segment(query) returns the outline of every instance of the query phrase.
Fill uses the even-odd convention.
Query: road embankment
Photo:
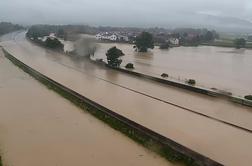
[[[170,139],[159,134],[118,114],[104,107],[93,101],[68,88],[49,78],[28,66],[14,57],[4,50],[5,56],[13,63],[19,67],[24,71],[29,74],[49,88],[55,91],[73,103],[81,108],[83,108],[97,118],[101,120],[116,130],[117,130],[126,135],[140,144],[156,152],[167,159],[171,161],[184,163],[186,165],[221,165],[221,164],[206,157],[179,144]]]
[[[190,85],[185,83],[179,82],[172,80],[165,79],[156,77],[138,72],[137,72],[133,70],[121,68],[122,67],[118,68],[111,67],[106,64],[94,61],[95,60],[89,60],[91,61],[99,65],[99,64],[103,64],[108,67],[115,70],[132,75],[142,78],[148,79],[154,81],[171,86],[172,86],[190,91],[213,97],[223,97],[232,102],[242,105],[250,107],[252,107],[252,101],[245,99],[241,97],[236,96],[215,91],[210,89],[204,88],[197,86]]]

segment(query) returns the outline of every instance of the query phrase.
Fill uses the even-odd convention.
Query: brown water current
[[[252,161],[250,155],[252,152],[252,134],[225,124],[187,111],[181,108],[176,107],[133,91],[131,89],[151,95],[164,100],[168,100],[175,103],[198,111],[235,124],[241,126],[252,129],[252,120],[251,108],[241,106],[232,104],[225,100],[213,98],[197,94],[156,83],[151,81],[143,80],[111,70],[101,68],[87,62],[83,59],[73,59],[68,57],[39,47],[32,44],[25,40],[24,33],[6,35],[2,38],[3,42],[1,43],[9,52],[22,61],[51,78],[108,108],[137,122],[192,149],[200,153],[226,165],[251,165]]]
[[[230,92],[234,94],[242,96],[252,94],[252,69],[252,50],[242,49],[239,50],[231,48],[217,47],[206,46],[194,47],[184,47],[172,48],[168,50],[161,50],[157,47],[153,50],[147,53],[139,53],[135,52],[132,45],[127,44],[105,43],[99,43],[100,47],[95,54],[96,58],[102,58],[106,61],[105,53],[111,46],[116,46],[124,52],[126,56],[122,57],[123,61],[123,65],[130,62],[135,64],[136,70],[150,75],[159,76],[163,73],[167,73],[173,78],[179,80],[183,80],[192,78],[196,80],[198,85],[209,88],[216,88]]]
[[[9,166],[84,166],[82,165],[95,166],[105,165],[112,166],[137,166],[141,165],[152,166],[156,165],[161,166],[173,165],[162,158],[142,147],[120,133],[112,129],[95,118],[79,109],[63,98],[47,88],[16,67],[5,58],[0,49],[0,151],[3,158],[4,165]]]

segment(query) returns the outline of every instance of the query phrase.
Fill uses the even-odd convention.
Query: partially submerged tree
[[[243,48],[246,46],[246,40],[243,38],[238,38],[234,40],[235,47],[238,49]]]
[[[248,95],[244,97],[245,99],[250,100],[252,101],[252,95]]]
[[[123,61],[119,58],[125,54],[121,51],[122,50],[115,48],[117,47],[113,47],[109,49],[106,54],[108,63],[109,66],[114,67],[119,67],[122,62]]]
[[[130,63],[128,63],[125,67],[125,68],[130,69],[134,69],[134,64]]]
[[[138,51],[141,52],[147,52],[148,48],[153,49],[154,47],[154,42],[152,34],[151,34],[147,32],[143,32],[138,36],[136,37],[136,41],[135,45],[136,45]]]
[[[161,43],[160,45],[160,49],[169,49],[170,45],[168,42],[164,42],[166,43]]]
[[[195,85],[196,83],[196,81],[194,79],[190,79],[186,81],[187,83],[191,85]]]
[[[57,38],[53,38],[47,37],[46,41],[45,42],[45,46],[53,49],[58,49],[63,50],[64,46]]]

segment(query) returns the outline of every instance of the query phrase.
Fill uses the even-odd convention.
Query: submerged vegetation
[[[119,67],[122,62],[121,58],[120,60],[119,58],[125,54],[122,52],[122,50],[115,48],[117,47],[113,47],[109,49],[106,54],[108,63],[109,66],[114,67]]]
[[[58,49],[63,50],[64,46],[57,38],[52,38],[48,37],[45,42],[45,46],[49,48],[56,49]]]
[[[136,37],[135,45],[136,47],[138,52],[146,52],[149,50],[147,49],[152,49],[154,48],[154,44],[153,35],[150,33],[146,32],[142,32],[139,36]]]
[[[248,95],[244,97],[245,99],[250,100],[252,101],[252,95]]]
[[[134,64],[130,63],[128,63],[125,67],[125,68],[130,69],[134,69]]]
[[[170,76],[168,74],[164,73],[160,75],[162,76],[160,77],[167,78]]]
[[[196,83],[197,82],[193,79],[190,79],[186,81],[189,85],[195,85]]]

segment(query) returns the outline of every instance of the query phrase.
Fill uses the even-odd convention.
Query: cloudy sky
[[[164,26],[172,24],[176,22],[178,23],[188,22],[196,16],[199,15],[209,15],[221,17],[233,17],[250,21],[252,21],[252,0],[0,0],[0,21],[10,21],[19,23],[30,24],[42,23],[61,24],[71,23],[80,24],[101,25],[124,26]]]

